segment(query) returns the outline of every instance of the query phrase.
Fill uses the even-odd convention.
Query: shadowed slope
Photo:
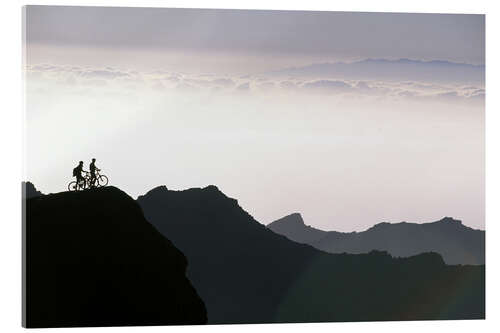
[[[405,259],[395,259],[383,252],[376,252],[360,255],[333,255],[317,250],[310,246],[296,243],[271,231],[256,221],[238,205],[237,201],[227,197],[214,186],[182,191],[170,191],[162,185],[137,198],[147,219],[174,243],[187,257],[190,263],[187,274],[207,306],[209,323],[249,323],[427,319],[484,318],[484,267],[468,267],[446,266],[438,254],[429,253]]]
[[[294,214],[282,218],[266,226],[275,232],[295,241],[311,245],[321,250],[332,253],[350,253],[354,254],[367,253],[373,250],[387,251],[392,255],[398,257],[407,257],[426,252],[438,252],[447,264],[485,264],[485,232],[481,230],[475,230],[464,225],[458,220],[448,217],[436,222],[419,224],[415,223],[380,223],[365,231],[346,233],[331,231],[327,232],[306,226],[298,214]]]
[[[26,318],[24,325],[28,327],[95,326],[190,324],[201,324],[206,322],[206,311],[203,303],[185,275],[187,261],[183,254],[145,220],[140,208],[134,200],[117,188],[106,187],[80,192],[67,192],[47,195],[27,200],[26,211]]]

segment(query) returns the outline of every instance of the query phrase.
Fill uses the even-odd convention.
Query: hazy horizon
[[[91,158],[97,158],[97,166],[110,178],[110,182],[135,198],[162,184],[173,190],[215,185],[264,225],[294,212],[301,212],[306,224],[325,230],[362,231],[379,222],[433,222],[447,215],[462,220],[465,225],[484,230],[484,15],[323,12],[27,6],[25,16],[26,31],[25,48],[26,96],[25,175],[42,193],[65,191],[73,167],[83,159],[86,171]]]

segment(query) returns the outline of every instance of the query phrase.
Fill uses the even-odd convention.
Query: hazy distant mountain
[[[427,253],[403,259],[396,259],[383,252],[356,255],[346,254],[329,254],[307,245],[297,243],[273,232],[255,220],[239,206],[236,200],[227,197],[214,186],[172,192],[163,186],[154,189],[137,199],[147,219],[177,247],[187,256],[189,263],[187,275],[206,304],[209,323],[255,323],[381,320],[484,318],[484,266],[446,266],[439,254]]]
[[[293,214],[286,216],[271,223],[267,227],[276,233],[283,235],[293,241],[305,244],[310,244],[315,242],[321,239],[326,236],[328,232],[322,230],[316,229],[310,226],[305,225],[301,215],[298,213],[293,213]]]
[[[420,224],[403,222],[399,223],[380,223],[365,231],[346,233],[332,231],[328,232],[316,229],[305,225],[300,214],[292,214],[269,224],[268,228],[297,242],[311,245],[319,249],[332,253],[367,253],[373,250],[388,251],[392,256],[401,257],[407,257],[426,252],[438,252],[447,264],[485,264],[485,232],[481,230],[475,230],[464,225],[459,221],[448,217],[436,222]]]
[[[348,63],[344,62],[324,63],[319,63],[301,67],[295,67],[274,71],[267,74],[274,76],[301,78],[335,78],[361,80],[386,80],[409,81],[450,82],[459,82],[465,84],[479,84],[484,85],[485,75],[485,66],[436,60],[428,61],[405,59],[392,60],[386,59],[367,59]]]
[[[109,326],[136,325],[201,324],[206,323],[207,313],[203,302],[185,275],[187,263],[185,256],[176,248],[145,219],[138,204],[125,193],[113,186],[79,192],[66,192],[41,196],[26,200],[25,280],[23,324],[28,327]]]

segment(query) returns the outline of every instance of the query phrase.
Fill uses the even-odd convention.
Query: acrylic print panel
[[[27,6],[24,10],[25,37],[26,175],[24,186],[24,326],[37,327],[327,322],[398,320],[483,319],[485,315],[484,182],[484,15],[471,15],[141,8]]]

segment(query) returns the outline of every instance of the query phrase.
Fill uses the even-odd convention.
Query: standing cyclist
[[[90,180],[90,186],[93,187],[95,186],[96,176],[96,171],[100,171],[101,170],[97,168],[95,164],[96,159],[94,158],[93,157],[92,161],[89,166],[91,175]]]
[[[82,177],[83,167],[83,161],[80,161],[78,165],[78,166],[73,169],[73,176],[77,177],[76,178],[76,186],[75,184],[76,190],[78,187],[78,183],[79,185],[81,181],[85,183],[85,180],[83,176]],[[85,184],[82,186],[85,187]]]

